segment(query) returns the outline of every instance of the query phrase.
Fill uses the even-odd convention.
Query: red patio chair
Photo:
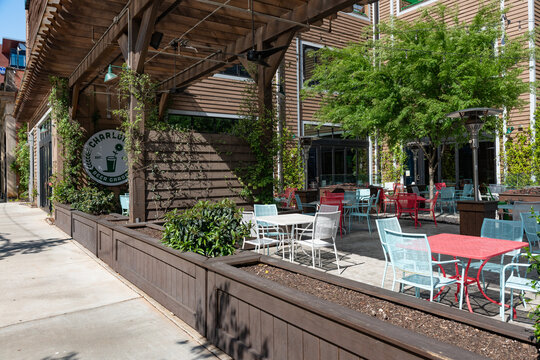
[[[417,211],[427,212],[431,212],[436,227],[437,225],[435,214],[435,209],[437,200],[439,193],[439,191],[437,191],[434,196],[433,199],[429,200],[421,201],[424,202],[426,207],[422,208],[418,207]]]
[[[436,190],[440,190],[439,191],[443,188],[446,188],[446,183],[435,183],[435,186]]]
[[[340,237],[342,237],[342,227],[344,223],[343,208],[343,200],[339,198],[326,197],[322,197],[320,201],[321,206],[322,205],[329,205],[338,206],[338,209],[340,213]]]
[[[343,201],[345,193],[333,193],[327,192],[325,195],[326,198],[333,199],[339,199]]]
[[[397,214],[398,220],[403,213],[408,214],[414,219],[415,223],[415,229],[419,223],[418,220],[418,208],[417,195],[413,193],[398,193],[396,202],[397,206]]]

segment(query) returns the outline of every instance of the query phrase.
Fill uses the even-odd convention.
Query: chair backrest
[[[318,213],[330,213],[339,211],[339,206],[337,205],[335,205],[321,204],[319,208]]]
[[[431,252],[428,240],[426,234],[408,234],[386,229],[385,234],[386,242],[389,255],[394,268],[404,271],[421,275],[428,276],[432,278],[433,274]]]
[[[528,212],[530,213],[521,212],[521,217],[526,236],[531,248],[539,242],[540,238],[539,234],[540,230],[540,224],[537,218],[540,216],[540,212]]]
[[[340,215],[339,211],[333,212],[320,212],[315,215],[313,233],[313,239],[325,240],[330,239],[334,241],[336,237],[337,231],[339,227]]]
[[[255,217],[254,212],[248,211],[244,211],[242,215],[242,223],[248,225],[250,230],[250,237],[258,237],[258,230],[256,225],[255,227]]]
[[[536,212],[540,211],[540,202],[533,202],[515,201],[514,204],[512,211],[513,220],[516,221],[521,221],[521,217],[520,214],[524,212],[529,213],[531,212],[531,210]]]
[[[411,186],[412,192],[417,195],[420,196],[420,192],[418,188],[418,186],[414,185],[415,186]]]
[[[328,192],[330,193],[326,193],[325,197],[328,198],[344,200],[345,193],[332,193]]]
[[[441,191],[440,192],[440,196],[441,200],[450,200],[454,199],[455,195],[455,188],[453,187],[445,187],[437,190]]]
[[[489,184],[489,188],[492,194],[498,195],[506,191],[506,185],[496,184]]]
[[[442,182],[440,183],[435,183],[435,186],[437,190],[441,190],[442,188],[446,188],[446,183]]]
[[[485,218],[482,225],[481,232],[481,237],[485,237],[489,238],[500,239],[515,241],[523,241],[523,223],[520,221],[503,220],[491,219]],[[521,249],[516,249],[518,250],[513,250],[503,255],[514,256],[519,254]]]
[[[298,211],[299,210],[303,210],[303,207],[302,202],[298,194],[295,194],[295,198]]]
[[[343,204],[342,199],[338,198],[333,198],[323,197],[320,202],[321,206],[324,205],[331,205],[336,206],[338,207],[338,211],[343,212]]]
[[[356,191],[345,191],[344,196],[344,200],[351,202],[355,202],[357,198],[357,194]]]
[[[392,218],[376,219],[376,223],[380,240],[384,251],[387,252],[386,243],[386,235],[385,230],[390,230],[398,232],[402,232],[401,227],[399,221],[397,217],[390,217]]]
[[[473,185],[471,184],[464,184],[463,189],[463,193],[462,191],[463,196],[468,196],[472,195],[473,191]]]
[[[254,213],[255,217],[266,216],[278,215],[277,206],[274,204],[254,204]]]
[[[439,191],[436,191],[434,196],[432,200],[430,200],[434,203],[432,204],[436,204],[438,198],[440,193]]]
[[[364,199],[369,197],[371,193],[371,190],[369,189],[357,189],[356,191],[356,195],[358,199]]]
[[[412,193],[398,193],[397,199],[396,203],[401,212],[402,211],[414,210],[417,209],[417,195]]]

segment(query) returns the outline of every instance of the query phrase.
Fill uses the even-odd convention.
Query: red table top
[[[525,242],[521,242],[464,235],[443,233],[437,235],[429,236],[428,239],[430,246],[432,252],[447,255],[472,259],[483,260],[496,256],[501,255],[507,252],[528,246],[529,244]]]

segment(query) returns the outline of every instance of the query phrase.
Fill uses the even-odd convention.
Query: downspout
[[[535,120],[536,102],[536,94],[532,92],[530,94],[530,124],[532,141],[534,142],[536,135],[535,126],[536,118]],[[534,39],[529,40],[529,41],[529,47],[531,51],[531,56],[529,60],[529,78],[530,82],[536,82],[536,63],[534,54],[535,44]],[[528,29],[530,33],[534,33],[536,27],[535,24],[535,13],[534,0],[528,0]],[[533,179],[533,181],[537,179]]]
[[[300,98],[301,84],[301,71],[303,64],[301,53],[301,35],[299,34],[296,39],[296,52],[297,74],[297,105],[297,137],[298,139],[302,136],[303,132],[301,128],[301,108],[300,110],[301,102]]]
[[[277,168],[278,186],[278,193],[283,193],[284,188],[283,159],[284,145],[282,141],[283,137],[283,125],[285,114],[285,96],[283,88],[284,72],[284,59],[281,64],[280,64],[276,73],[276,93],[277,115],[277,122],[278,144]]]

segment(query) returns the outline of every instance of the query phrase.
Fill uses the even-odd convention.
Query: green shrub
[[[70,193],[68,197],[71,201],[72,208],[87,213],[95,215],[106,214],[114,211],[116,207],[115,194],[108,190],[101,190],[95,187],[85,187],[79,190],[69,190]]]
[[[19,198],[23,197],[24,198],[28,197],[29,176],[30,168],[30,148],[28,143],[27,130],[27,125],[26,123],[17,131],[17,144],[15,148],[15,160],[10,164],[10,168],[13,172],[19,176],[18,193]]]
[[[78,195],[78,191],[73,185],[70,181],[58,181],[54,175],[53,176],[50,181],[53,186],[52,189],[51,201],[56,202],[63,204],[70,204],[76,201]]]
[[[242,214],[232,201],[226,199],[217,203],[211,203],[207,201],[199,201],[193,208],[180,212],[175,209],[165,215],[166,221],[164,229],[162,242],[166,245],[175,249],[186,252],[194,252],[205,256],[212,257],[232,255],[235,250],[235,244],[249,234],[248,227],[242,224]]]

